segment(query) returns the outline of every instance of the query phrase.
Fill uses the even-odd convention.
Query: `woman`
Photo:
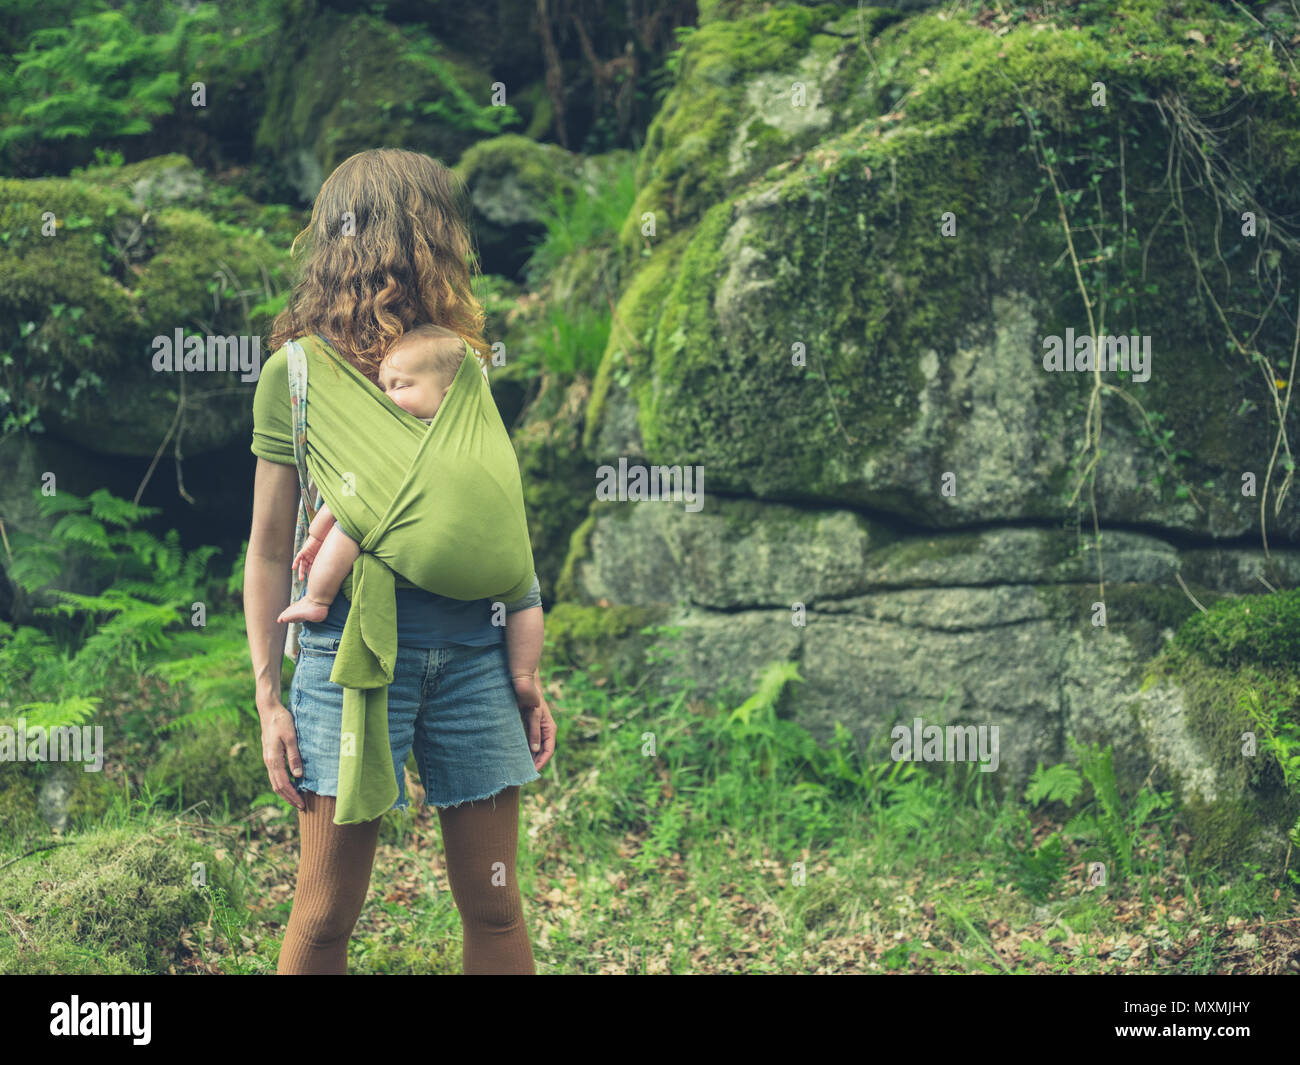
[[[471,293],[470,243],[463,187],[449,171],[424,155],[383,148],[349,157],[325,182],[313,207],[307,263],[289,306],[273,323],[270,347],[275,353],[262,368],[254,404],[253,452],[257,455],[253,516],[245,568],[244,600],[264,754],[272,789],[297,808],[302,848],[296,894],[278,965],[278,973],[346,973],[347,944],[368,890],[380,821],[334,825],[343,689],[329,680],[350,603],[339,595],[324,622],[303,625],[289,709],[280,700],[280,674],[287,628],[275,620],[289,603],[299,493],[284,347],[291,338],[319,337],[374,383],[385,352],[413,325],[432,322],[457,332],[475,349],[486,352],[482,309]],[[404,586],[397,590],[398,651],[388,692],[388,726],[401,808],[407,807],[402,767],[413,749],[428,801],[438,808],[450,884],[463,924],[463,964],[465,973],[535,973],[515,871],[520,786],[536,777],[554,751],[555,727],[537,676],[543,626],[536,578],[531,593],[505,608],[521,666],[511,678],[499,625],[492,625],[490,600],[459,601]]]

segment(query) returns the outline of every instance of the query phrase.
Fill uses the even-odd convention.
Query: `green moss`
[[[1300,781],[1289,782],[1267,739],[1300,724],[1300,659],[1296,653],[1296,628],[1300,615],[1300,591],[1290,590],[1267,595],[1225,598],[1212,604],[1206,613],[1193,612],[1177,630],[1174,640],[1150,666],[1150,677],[1171,677],[1186,695],[1188,728],[1209,756],[1219,794],[1215,802],[1190,802],[1185,814],[1195,836],[1195,859],[1228,866],[1252,855],[1252,850],[1265,841],[1264,830],[1273,832],[1273,845],[1289,831],[1300,814]],[[1255,733],[1258,752],[1252,757],[1243,754],[1243,733]]]
[[[1216,792],[1213,802],[1192,797],[1180,812],[1193,834],[1193,860],[1202,864],[1239,867],[1241,862],[1276,848],[1300,815],[1300,788],[1289,786],[1265,739],[1268,727],[1259,714],[1294,724],[1300,707],[1300,675],[1289,669],[1245,667],[1225,668],[1213,665],[1175,644],[1150,664],[1149,679],[1172,678],[1186,697],[1187,728],[1209,760]],[[1243,754],[1243,733],[1256,734],[1256,755]],[[1182,787],[1179,765],[1166,766],[1167,773]],[[1280,867],[1285,845],[1269,855]]]
[[[185,207],[198,210],[213,221],[237,227],[254,236],[264,236],[286,252],[292,239],[309,221],[311,212],[280,204],[258,203],[236,185],[216,181],[197,169],[189,157],[178,153],[169,153],[122,166],[97,166],[74,170],[70,176],[95,186],[131,197],[136,184],[142,180],[148,183],[143,204],[136,213],[141,214],[171,207]]]
[[[317,184],[350,155],[376,147],[410,147],[450,164],[480,135],[502,119],[501,113],[486,104],[491,96],[491,75],[480,64],[436,42],[419,27],[399,28],[372,14],[307,9],[287,27],[280,49],[287,61],[273,64],[268,74],[267,101],[255,138],[255,148],[278,159],[286,181],[309,199]]]
[[[595,500],[589,506],[587,516],[577,525],[570,537],[568,548],[562,570],[555,587],[557,600],[576,600],[578,596],[575,581],[575,567],[588,556],[590,536],[596,524]]]
[[[845,11],[831,4],[812,7],[785,5],[702,25],[684,46],[677,82],[650,124],[637,175],[638,198],[621,235],[621,243],[634,255],[641,245],[640,220],[644,211],[656,212],[661,239],[695,222],[709,205],[722,201],[742,182],[724,173],[735,137],[770,101],[755,106],[745,93],[752,79],[781,72],[781,93],[789,94],[789,75],[806,59],[809,65],[807,81],[821,83],[819,75],[832,65],[843,39],[817,33],[826,23],[844,19]],[[748,134],[759,142],[750,151],[749,177],[793,152],[791,137],[763,135],[757,127]],[[875,8],[862,12],[862,26],[868,35],[889,16]],[[794,138],[801,146],[814,144],[822,132],[814,126]],[[867,60],[860,54],[852,66],[865,68]]]
[[[38,785],[34,774],[20,770],[14,763],[7,763],[0,768],[0,840],[7,844],[19,845],[28,840],[48,834],[48,827],[40,815],[38,801]]]
[[[629,279],[623,290],[607,346],[594,379],[586,413],[583,446],[590,454],[593,450],[609,389],[616,375],[627,374],[630,379],[644,380],[649,374],[652,366],[651,353],[656,329],[689,236],[685,233],[678,233],[655,245],[653,253],[641,260],[641,266]]]
[[[111,805],[114,797],[118,792],[118,786],[101,771],[89,773],[79,769],[68,799],[67,812],[70,825],[83,828],[88,828],[98,824]]]
[[[1300,663],[1300,588],[1264,595],[1255,595],[1223,599],[1203,614],[1197,613],[1189,617],[1175,635],[1178,645],[1214,664],[1229,666],[1249,663],[1267,667],[1294,668]]]
[[[554,196],[570,194],[576,182],[571,171],[576,158],[556,145],[541,143],[522,134],[509,133],[477,141],[465,150],[453,169],[466,184],[472,186],[486,179],[508,179],[513,187],[512,200],[520,205],[533,207],[540,213]]]
[[[793,491],[920,515],[933,503],[861,470],[889,463],[912,420],[920,387],[916,352],[937,350],[941,374],[967,326],[988,319],[987,294],[970,279],[995,275],[1000,289],[1024,292],[1045,334],[1087,326],[1070,265],[1059,260],[1063,234],[1025,151],[1029,139],[1021,107],[1034,108],[1057,153],[1061,178],[1073,189],[1098,175],[1110,225],[1117,221],[1121,191],[1115,128],[1126,130],[1124,195],[1134,217],[1157,218],[1168,205],[1166,132],[1145,99],[1176,90],[1204,114],[1232,107],[1243,90],[1253,99],[1248,131],[1279,143],[1282,160],[1300,156],[1300,122],[1284,66],[1268,53],[1249,21],[1212,4],[1191,2],[1175,16],[1157,3],[1121,2],[1114,18],[1092,9],[1029,21],[1017,11],[1002,36],[969,19],[866,11],[872,55],[820,29],[825,18],[836,32],[854,29],[856,14],[786,7],[760,12],[740,4],[736,22],[704,22],[685,44],[679,79],[649,131],[638,171],[639,197],[619,237],[629,257],[642,252],[641,215],[653,211],[658,227],[654,257],[687,230],[690,246],[658,276],[639,277],[618,309],[636,314],[630,331],[646,354],[613,337],[593,394],[586,441],[595,439],[611,373],[630,371],[651,461],[706,463],[716,486],[759,494]],[[1138,480],[1113,484],[1103,463],[1098,492],[1120,513],[1157,505],[1195,513],[1174,494],[1181,478],[1197,489],[1240,455],[1267,453],[1267,425],[1207,406],[1206,390],[1264,402],[1254,366],[1204,341],[1215,325],[1207,306],[1187,307],[1198,285],[1181,240],[1148,242],[1146,268],[1159,285],[1137,283],[1123,301],[1110,301],[1110,331],[1154,335],[1154,379],[1128,390],[1174,433],[1174,448],[1197,446],[1172,477],[1154,445],[1143,448]],[[822,103],[835,108],[834,135],[795,120],[783,135],[777,110],[795,72],[806,62],[828,72],[818,83]],[[1081,375],[1059,381],[1059,403],[1044,413],[1045,448],[1080,421],[1090,382]],[[1218,208],[1194,193],[1183,204],[1200,257],[1214,262]],[[1272,208],[1300,207],[1288,169],[1261,159],[1256,187],[1276,190]],[[1029,504],[1032,515],[1056,514],[1074,482],[1066,470],[1045,470],[1051,489]],[[1130,404],[1107,403],[1107,426],[1145,445],[1143,418]],[[763,285],[765,294],[722,309],[722,284]],[[807,345],[810,377],[787,365],[793,343]],[[1221,69],[1229,61],[1243,63],[1248,89],[1233,88]],[[941,237],[937,219],[950,210],[959,222],[959,240]],[[1089,88],[1095,80],[1108,85],[1107,109],[1093,108]],[[757,191],[773,198],[763,211],[740,205]],[[1202,25],[1208,45],[1188,45],[1187,25]],[[753,153],[739,158],[732,150],[741,127]],[[764,267],[740,270],[726,249]],[[761,447],[780,424],[783,447]],[[1231,505],[1211,490],[1211,511]],[[1188,374],[1211,384],[1188,390]],[[1082,220],[1093,205],[1073,207]]]
[[[0,936],[0,971],[11,973],[164,973],[179,944],[181,929],[207,918],[211,910],[208,893],[192,885],[196,862],[203,863],[207,884],[220,889],[234,905],[241,905],[238,883],[207,849],[167,825],[140,825],[70,836],[63,845],[29,855],[8,866],[0,880],[0,907],[14,915],[25,934]]]
[[[123,192],[78,179],[0,180],[0,322],[0,333],[10,338],[14,366],[4,373],[3,386],[34,403],[64,438],[102,453],[152,455],[175,410],[174,382],[152,370],[153,337],[208,328],[220,335],[245,335],[270,325],[267,316],[248,317],[243,289],[265,276],[282,288],[287,282],[288,254],[268,241],[183,207],[160,208],[144,217]],[[196,405],[185,438],[196,452],[228,442],[231,425],[245,415],[250,393],[224,388]],[[44,213],[55,216],[56,236],[41,236]],[[83,392],[74,385],[79,375],[99,376],[100,386],[87,376]]]
[[[662,622],[666,614],[664,608],[633,606],[586,606],[570,602],[556,604],[547,617],[545,631],[548,658],[561,665],[585,669],[594,676],[619,675],[640,667],[645,648],[650,645],[650,637],[641,635],[641,629]]]

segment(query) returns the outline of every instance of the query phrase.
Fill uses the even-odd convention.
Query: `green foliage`
[[[526,365],[540,362],[548,371],[565,376],[571,376],[579,372],[593,375],[598,366],[609,337],[611,319],[608,312],[586,306],[566,307],[551,301],[545,308],[544,317],[531,341],[528,353],[520,360]]]
[[[1120,797],[1114,776],[1112,747],[1101,749],[1094,743],[1086,747],[1071,741],[1071,745],[1079,761],[1081,773],[1092,787],[1093,799],[1065,827],[1064,834],[1096,841],[1096,855],[1105,859],[1118,874],[1114,879],[1127,878],[1133,871],[1135,853],[1143,842],[1144,830],[1150,822],[1166,820],[1152,816],[1173,807],[1171,793],[1155,791],[1144,785],[1139,791],[1131,807],[1126,809]],[[1085,851],[1084,858],[1093,857],[1091,852]]]
[[[0,426],[0,436],[29,428],[34,432],[44,432],[44,426],[39,417],[42,404],[31,397],[48,396],[49,392],[61,393],[66,403],[70,403],[86,390],[103,391],[104,382],[101,375],[85,367],[60,366],[52,360],[36,360],[17,347],[14,351],[0,350],[0,412],[4,413]],[[73,344],[82,349],[92,349],[96,341],[83,307],[54,302],[49,305],[50,316],[55,326],[70,334]],[[29,320],[18,323],[18,340],[40,346],[41,355],[48,355],[48,342],[29,340],[38,328],[36,321]],[[65,221],[69,227],[82,220],[83,216],[74,216]],[[11,233],[3,232],[0,238],[6,242]]]
[[[556,270],[567,259],[582,251],[613,240],[635,202],[635,155],[627,152],[619,165],[598,188],[584,180],[577,181],[570,189],[557,184],[539,215],[546,231],[529,258],[525,273],[530,284],[535,284]]]
[[[1045,769],[1040,762],[1027,785],[1024,799],[1035,807],[1045,802],[1058,802],[1072,808],[1085,790],[1085,784],[1091,788],[1091,798],[1078,810],[1061,833],[1053,832],[1035,846],[1032,824],[1023,810],[1015,814],[1021,843],[1005,843],[1003,850],[1017,887],[1034,901],[1041,902],[1059,885],[1066,868],[1064,837],[1078,837],[1090,842],[1081,857],[1105,860],[1117,883],[1134,872],[1135,854],[1143,843],[1145,830],[1151,823],[1165,820],[1152,816],[1173,806],[1169,792],[1156,792],[1143,785],[1130,807],[1125,807],[1116,785],[1111,747],[1101,751],[1096,744],[1085,747],[1070,740],[1080,768],[1064,763]]]
[[[1053,889],[1059,887],[1066,868],[1064,840],[1059,832],[1052,832],[1038,845],[1034,844],[1032,823],[1022,809],[1015,818],[1020,831],[1021,844],[1004,846],[1004,855],[1017,888],[1033,901],[1040,903],[1046,900]]]
[[[238,617],[221,617],[222,591],[219,580],[207,572],[216,547],[204,546],[185,554],[173,529],[162,540],[131,525],[154,511],[119,499],[100,488],[85,499],[63,490],[52,497],[33,492],[44,517],[59,516],[46,537],[14,529],[9,535],[12,554],[5,569],[9,579],[32,603],[31,614],[49,620],[48,630],[0,622],[0,719],[25,718],[29,726],[55,727],[85,724],[109,691],[132,691],[141,675],[155,675],[187,688],[194,704],[189,716],[239,717],[239,705],[246,703],[246,646]],[[51,587],[67,573],[77,573],[86,585],[101,589],[88,594]],[[208,612],[211,634],[191,624]]]
[[[1250,663],[1265,666],[1294,668],[1300,661],[1300,588],[1268,594],[1220,600],[1205,613],[1194,614],[1180,627],[1175,636],[1175,645],[1198,654],[1214,665],[1235,666]]]
[[[396,27],[408,44],[395,58],[409,65],[416,78],[438,86],[438,91],[429,98],[413,104],[407,99],[385,104],[385,109],[417,114],[426,119],[431,118],[456,130],[474,130],[486,136],[493,136],[519,123],[520,118],[516,109],[508,103],[500,107],[477,102],[462,86],[445,60],[440,58],[443,47],[436,37],[423,25],[412,24]]]
[[[617,234],[635,200],[635,155],[628,153],[598,189],[583,179],[567,189],[559,186],[549,195],[547,206],[540,214],[546,233],[537,243],[523,271],[531,285],[539,285],[584,261],[582,256],[597,255],[615,243]],[[540,363],[546,370],[569,377],[578,372],[594,375],[607,345],[611,329],[611,312],[601,293],[596,301],[550,301],[523,358],[525,362]],[[607,281],[616,291],[618,278],[612,275]]]
[[[1039,763],[1029,782],[1024,798],[1035,806],[1044,801],[1062,802],[1067,806],[1072,805],[1083,789],[1084,783],[1077,770],[1066,762],[1046,769]]]
[[[226,85],[257,73],[261,55],[256,45],[275,30],[274,12],[257,3],[198,5],[192,10],[145,0],[110,6],[102,3],[78,5],[74,17],[30,30],[21,49],[0,68],[0,155],[13,158],[39,144],[78,140],[114,141],[150,134],[161,117],[188,110],[191,83],[205,80],[211,90],[219,77]]]
[[[1282,773],[1285,785],[1293,796],[1300,795],[1300,726],[1295,719],[1296,707],[1289,694],[1267,676],[1252,672],[1257,681],[1245,686],[1238,697],[1237,707],[1246,712],[1262,734],[1262,750],[1274,758]],[[1300,848],[1300,817],[1288,832],[1292,846]],[[1292,882],[1300,887],[1300,876],[1294,868],[1288,868],[1287,873]]]

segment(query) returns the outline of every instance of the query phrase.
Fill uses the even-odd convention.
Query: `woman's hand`
[[[555,747],[556,728],[550,709],[542,693],[539,677],[536,673],[516,675],[512,677],[518,705],[524,725],[535,767],[539,771],[550,759]]]
[[[276,700],[258,708],[262,732],[263,758],[273,791],[300,810],[305,810],[305,802],[293,784],[286,769],[286,762],[295,777],[301,777],[303,770],[297,743],[295,725],[291,714],[280,700]]]

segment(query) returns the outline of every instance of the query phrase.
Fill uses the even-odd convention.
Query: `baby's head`
[[[435,325],[425,324],[411,328],[391,347],[380,367],[378,385],[398,406],[423,419],[432,419],[441,404],[466,354],[465,342],[457,333]]]

